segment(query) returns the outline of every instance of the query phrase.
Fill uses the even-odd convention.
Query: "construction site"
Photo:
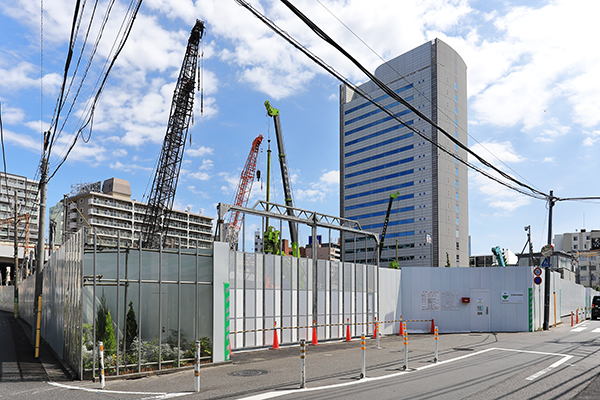
[[[382,65],[359,87],[341,79],[339,104],[340,126],[339,216],[321,213],[318,201],[313,209],[299,208],[295,202],[290,163],[284,139],[285,113],[266,99],[263,111],[276,139],[271,150],[270,134],[244,135],[248,150],[231,201],[216,203],[216,213],[176,209],[186,150],[197,96],[203,110],[203,44],[206,23],[197,19],[188,39],[171,102],[164,138],[144,201],[133,199],[130,181],[116,177],[78,184],[55,205],[45,239],[46,194],[48,179],[48,157],[42,157],[39,182],[8,174],[0,175],[0,250],[0,309],[26,321],[36,350],[46,342],[80,380],[123,375],[136,376],[208,362],[228,362],[233,352],[309,342],[351,340],[362,336],[393,335],[403,332],[420,333],[442,333],[499,332],[531,332],[550,329],[577,309],[577,317],[587,318],[596,291],[577,282],[578,271],[546,245],[536,260],[524,261],[496,246],[489,264],[497,268],[436,268],[441,267],[469,267],[468,200],[468,158],[472,156],[466,142],[466,64],[450,46],[436,38]],[[392,71],[414,68],[409,83],[395,79]],[[440,104],[414,105],[422,90]],[[251,191],[259,183],[266,185],[265,197]],[[555,198],[549,193],[550,222]],[[52,143],[52,134],[47,131],[44,143]],[[273,191],[281,193],[275,202]]]

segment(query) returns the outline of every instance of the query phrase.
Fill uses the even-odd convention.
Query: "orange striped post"
[[[402,316],[400,316],[399,331],[399,336],[403,336],[403,323]]]
[[[364,332],[361,337],[361,341],[362,361],[361,372],[360,379],[365,378],[366,376],[366,344]]]
[[[435,344],[435,353],[433,362],[436,363],[438,362],[438,328],[436,325],[435,330],[434,336]]]
[[[404,334],[403,334],[404,354],[404,364],[402,368],[404,370],[408,369],[408,339],[406,329],[406,323],[402,321],[402,326]]]

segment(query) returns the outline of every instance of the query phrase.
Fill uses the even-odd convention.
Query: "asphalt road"
[[[265,399],[277,397],[288,399],[331,399],[335,398],[356,399],[372,398],[383,399],[568,399],[585,400],[600,399],[600,321],[587,321],[573,328],[566,323],[545,332],[525,333],[476,333],[439,335],[439,362],[433,363],[434,341],[432,335],[409,335],[408,370],[402,370],[404,356],[401,337],[395,336],[380,338],[380,348],[376,349],[376,340],[368,340],[366,354],[366,378],[360,380],[361,366],[360,341],[328,343],[307,347],[306,372],[306,389],[298,390],[300,379],[300,355],[298,346],[279,349],[234,353],[232,363],[201,368],[201,392],[194,393],[193,371],[189,370],[163,375],[125,380],[107,380],[105,390],[99,390],[99,383],[90,381],[50,382],[29,381],[9,382],[0,380],[0,398],[21,399],[157,399],[183,396],[192,399]]]

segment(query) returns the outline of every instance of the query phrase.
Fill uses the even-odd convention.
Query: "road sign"
[[[550,267],[550,263],[548,258],[545,258],[543,262],[542,261],[542,266],[543,268],[547,268]]]
[[[540,285],[542,282],[542,278],[540,276],[536,276],[534,279],[534,283],[538,285]]]
[[[542,271],[543,270],[539,267],[535,267],[537,268],[534,268],[534,274],[537,276],[541,275]]]
[[[553,246],[549,244],[545,244],[547,245],[542,246],[541,250],[541,254],[545,257],[549,257],[553,254],[554,250]]]

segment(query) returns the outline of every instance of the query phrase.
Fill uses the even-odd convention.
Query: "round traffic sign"
[[[542,271],[543,270],[539,267],[535,267],[534,270],[534,274],[537,276],[541,275]]]
[[[540,276],[536,276],[534,279],[534,283],[538,285],[540,285],[542,282],[542,278]]]
[[[541,248],[541,254],[545,257],[550,257],[553,253],[554,251],[554,247],[548,243]]]

